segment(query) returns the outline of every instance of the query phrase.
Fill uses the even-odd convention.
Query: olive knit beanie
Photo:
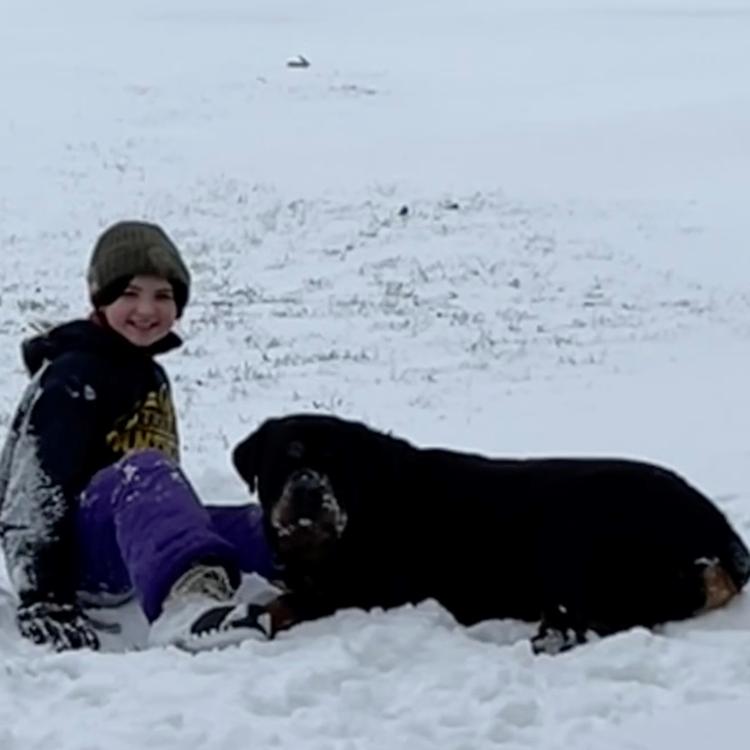
[[[90,260],[87,277],[91,301],[95,308],[111,304],[122,294],[132,278],[137,275],[150,275],[166,279],[171,283],[179,317],[188,301],[190,288],[190,274],[176,246],[160,226],[138,221],[122,221],[111,226],[103,232],[97,241]]]

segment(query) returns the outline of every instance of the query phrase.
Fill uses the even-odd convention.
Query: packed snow
[[[187,470],[206,503],[245,501],[249,496],[229,464],[230,448],[269,415],[318,410],[360,419],[417,443],[504,455],[617,455],[648,459],[673,467],[715,499],[746,539],[750,539],[750,305],[746,202],[750,191],[750,1],[682,0],[359,0],[130,0],[125,3],[2,0],[0,140],[0,422],[5,430],[26,382],[18,345],[39,321],[61,321],[86,313],[85,264],[98,232],[117,218],[146,218],[162,223],[183,249],[194,275],[193,299],[179,328],[186,345],[162,360],[173,378]],[[0,575],[0,749],[5,750],[312,748],[336,750],[530,748],[592,750],[746,750],[750,733],[750,600],[745,593],[724,610],[652,632],[637,628],[554,657],[532,656],[527,641],[534,625],[504,620],[463,629],[434,601],[386,612],[345,611],[266,641],[202,655],[142,647],[144,623],[133,605],[94,616],[123,630],[104,633],[104,652],[54,654],[21,640],[15,629],[13,601],[5,573]]]

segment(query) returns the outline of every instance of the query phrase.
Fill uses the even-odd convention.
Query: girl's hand
[[[94,630],[77,605],[70,603],[63,603],[51,601],[38,601],[19,605],[16,616],[18,627],[22,635],[35,643],[42,645],[50,645],[57,651],[85,648],[99,649],[99,640]]]

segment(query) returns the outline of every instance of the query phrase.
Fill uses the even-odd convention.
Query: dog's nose
[[[306,488],[318,484],[318,479],[314,472],[310,470],[301,470],[296,475],[294,479],[297,486]]]

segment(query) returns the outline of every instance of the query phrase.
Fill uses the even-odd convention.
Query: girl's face
[[[123,293],[112,303],[100,309],[111,329],[125,338],[135,346],[148,347],[163,338],[171,329],[177,317],[177,310],[171,284],[163,278],[140,275],[133,278]]]

